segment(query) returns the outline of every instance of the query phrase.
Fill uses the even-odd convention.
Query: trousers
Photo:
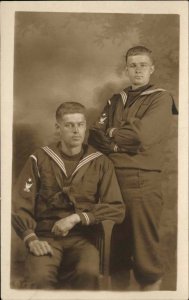
[[[113,248],[112,252],[114,256],[112,259],[114,262],[112,266],[112,271],[118,271],[118,269],[133,269],[136,280],[141,284],[152,284],[163,276],[163,269],[161,261],[160,252],[159,226],[163,204],[161,189],[161,172],[136,169],[130,169],[121,168],[116,169],[116,173],[124,201],[126,205],[126,216],[123,223],[114,227],[113,236]]]
[[[26,268],[27,280],[31,288],[42,289],[54,289],[58,288],[82,290],[94,290],[98,289],[99,263],[99,254],[97,248],[85,238],[78,236],[72,237],[51,238],[41,237],[40,240],[46,240],[51,246],[53,250],[53,255],[38,256],[28,253],[25,264]]]

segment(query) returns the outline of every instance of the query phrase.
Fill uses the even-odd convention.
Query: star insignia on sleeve
[[[29,177],[25,184],[24,191],[27,192],[31,192],[31,190],[30,190],[32,185],[33,185],[31,177],[30,179]]]
[[[107,118],[106,113],[103,113],[101,117],[100,116],[99,124],[102,124],[102,126]]]

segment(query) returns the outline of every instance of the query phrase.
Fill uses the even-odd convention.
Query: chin
[[[135,80],[135,84],[138,85],[143,85],[144,84],[145,86],[146,83],[139,79],[137,80]]]
[[[147,84],[148,83],[142,82],[135,82],[135,85],[139,87],[141,87]]]
[[[74,141],[76,142],[72,142],[71,146],[74,147],[78,146],[82,146],[82,143],[84,142],[78,141]]]

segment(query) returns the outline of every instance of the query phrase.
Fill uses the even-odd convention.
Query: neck
[[[133,85],[135,84],[131,85],[132,86],[132,90],[134,90],[145,87],[149,85],[149,82],[143,85],[138,86],[140,85]]]
[[[82,149],[82,145],[80,145],[73,147],[69,147],[62,142],[61,143],[61,148],[64,154],[69,155],[67,156],[72,156],[76,155],[80,153]]]
[[[139,86],[137,85],[132,85],[132,90],[135,90],[143,87],[144,85]]]

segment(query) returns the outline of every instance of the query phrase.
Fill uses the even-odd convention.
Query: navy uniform
[[[114,164],[118,180],[124,200],[127,206],[126,217],[121,229],[118,229],[117,236],[122,235],[116,242],[123,246],[118,246],[116,258],[116,264],[123,268],[133,268],[136,279],[142,285],[152,284],[160,279],[163,274],[163,270],[159,253],[159,234],[158,230],[163,203],[161,189],[161,174],[164,158],[164,154],[163,150],[169,131],[173,114],[177,114],[177,110],[173,98],[168,92],[163,89],[148,84],[133,91],[131,87],[126,88],[120,93],[113,96],[107,103],[99,119],[90,131],[89,139],[89,143],[104,153],[107,154]],[[120,255],[124,248],[124,256]]]
[[[13,198],[13,210],[12,221],[14,229],[27,246],[30,241],[37,239],[48,241],[53,249],[54,255],[52,256],[47,255],[38,257],[29,253],[26,262],[28,280],[33,287],[38,288],[55,288],[58,283],[58,275],[62,268],[65,272],[64,279],[71,282],[72,288],[79,289],[96,289],[99,272],[99,263],[98,252],[94,245],[91,243],[88,230],[92,224],[97,224],[103,220],[109,219],[119,223],[123,221],[125,213],[125,209],[112,162],[101,153],[90,146],[84,145],[80,154],[73,156],[67,156],[61,152],[61,143],[40,148],[30,156],[21,173],[14,191]],[[68,235],[64,237],[55,236],[51,230],[55,222],[75,213],[80,216],[81,222],[71,229]]]

